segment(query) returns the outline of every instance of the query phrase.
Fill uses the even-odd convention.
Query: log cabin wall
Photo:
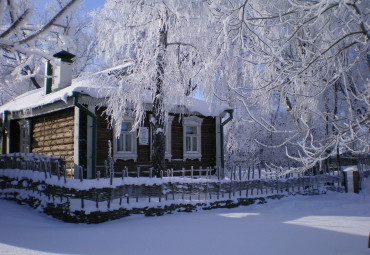
[[[74,107],[40,116],[35,117],[31,119],[31,152],[38,153],[51,154],[57,156],[64,156],[66,161],[66,168],[73,168],[74,142]]]
[[[166,160],[166,168],[172,168],[176,170],[184,168],[189,169],[193,166],[196,169],[216,166],[216,122],[214,117],[204,117],[201,129],[201,140],[202,158],[200,162],[198,159],[192,160],[188,159],[184,162],[183,157],[183,129],[182,122],[178,115],[176,115],[172,123],[171,130],[171,143],[172,157],[171,161]],[[108,127],[107,116],[103,114],[104,108],[101,108],[96,111],[97,117],[97,170],[100,171],[103,177],[104,173],[104,162],[107,158],[108,152],[108,140],[113,141],[113,128]],[[117,159],[115,163],[115,171],[121,171],[127,166],[130,172],[135,171],[139,167],[144,170],[148,170],[151,166],[150,153],[150,145],[139,145],[137,138],[137,149],[138,157],[136,162],[133,160],[123,160]],[[149,127],[149,112],[147,112],[144,122],[144,127]]]
[[[185,161],[183,161],[183,128],[181,118],[179,122],[179,116],[177,115],[174,119],[172,123],[172,129],[171,131],[172,135],[171,139],[172,153],[172,159],[170,162],[166,160],[166,168],[180,169],[184,168],[189,170],[192,166],[196,169],[216,166],[216,126],[215,118],[211,117],[204,117],[201,128],[201,151],[202,155],[201,162],[197,159],[192,160],[188,159]]]
[[[108,155],[108,140],[113,141],[113,130],[109,127],[108,122],[107,115],[103,114],[103,113],[105,109],[103,107],[96,110],[97,120],[96,137],[97,141],[96,146],[97,149],[96,154],[96,170],[98,171],[102,171],[104,166],[104,161],[107,159]],[[102,173],[103,174],[104,170]]]
[[[150,142],[149,145],[140,145],[138,139],[136,139],[137,145],[137,153],[138,157],[136,162],[133,161],[135,160],[122,160],[118,159],[116,160],[115,169],[117,171],[121,171],[126,166],[128,167],[129,171],[133,171],[137,169],[138,166],[142,169],[147,170],[151,167],[150,152]],[[149,120],[149,113],[145,116],[144,123],[144,127],[150,127]]]

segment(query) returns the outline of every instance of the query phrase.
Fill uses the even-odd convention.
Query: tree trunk
[[[155,97],[153,101],[153,116],[151,120],[153,143],[152,164],[154,176],[160,177],[160,171],[165,169],[165,137],[164,132],[165,128],[165,124],[164,122],[165,118],[163,110],[163,87],[164,65],[167,43],[167,28],[165,22],[162,20],[159,31],[158,44],[157,64],[156,85]]]

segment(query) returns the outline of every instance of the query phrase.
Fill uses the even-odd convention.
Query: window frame
[[[131,137],[131,147],[132,145],[131,151],[119,151],[117,150],[118,146],[118,141],[119,137],[114,137],[113,142],[113,149],[114,153],[113,158],[115,160],[119,159],[122,160],[134,160],[134,162],[136,162],[138,157],[137,152],[137,131],[135,128],[135,130],[127,132],[126,131],[122,132],[121,130],[120,135],[123,133],[127,135],[128,133]],[[127,117],[123,118],[123,122],[130,122],[132,128],[133,124],[133,118]],[[114,128],[114,134],[116,133]]]
[[[203,120],[204,119],[196,116],[192,116],[188,117],[184,117],[183,120],[183,160],[190,159],[195,160],[193,159],[198,159],[200,162],[202,157],[201,149],[202,151],[201,144],[201,129]],[[188,151],[186,150],[187,146],[186,141],[187,140],[186,127],[195,127],[197,132],[196,136],[197,140],[197,150],[195,151]],[[194,138],[194,135],[190,136]]]
[[[174,117],[175,116],[168,116],[167,128],[166,133],[166,138],[165,157],[168,161],[171,161],[172,157],[172,124]]]

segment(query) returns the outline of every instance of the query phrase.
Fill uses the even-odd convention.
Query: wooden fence
[[[185,175],[185,170],[174,171],[170,170],[163,172],[162,178],[155,178],[137,177],[129,177],[128,171],[122,172],[120,177],[116,177],[113,172],[109,178],[102,178],[90,180],[66,178],[50,169],[58,166],[59,158],[40,158],[39,163],[28,165],[24,155],[11,155],[14,158],[0,157],[0,167],[8,170],[1,170],[0,197],[30,204],[34,207],[43,206],[45,212],[63,220],[75,222],[98,222],[121,217],[134,213],[150,213],[151,208],[169,212],[175,208],[194,208],[199,205],[208,206],[216,203],[218,208],[230,203],[234,206],[266,197],[277,197],[295,194],[320,194],[329,190],[344,192],[344,173],[337,168],[330,167],[326,170],[314,169],[303,174],[280,174],[264,167],[252,166],[245,168],[234,166],[229,176],[221,180],[216,176],[211,174],[215,169],[203,169],[195,174],[195,170],[190,169],[189,175]],[[370,175],[370,159],[360,159],[357,166],[360,178],[364,178]],[[49,166],[50,161],[50,168],[44,167],[43,174],[35,174],[36,178],[32,179],[32,174],[21,170],[29,167],[34,171],[39,171],[43,164]],[[11,173],[17,171],[15,175]],[[18,169],[9,169],[10,167]]]
[[[48,174],[49,176],[54,175],[67,177],[66,174],[65,158],[60,156],[47,155],[43,154],[31,153],[12,153],[10,154],[6,154],[0,155],[0,169],[11,169],[30,170],[44,172],[46,178]]]

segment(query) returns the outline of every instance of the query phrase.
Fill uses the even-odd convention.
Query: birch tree
[[[132,0],[123,2],[111,1],[106,1],[103,10],[96,18],[97,34],[98,38],[97,49],[98,56],[105,59],[112,66],[124,65],[125,67],[122,72],[108,78],[107,83],[116,84],[115,93],[108,100],[107,114],[113,117],[112,122],[116,130],[120,130],[120,126],[125,115],[130,115],[135,119],[133,131],[144,121],[146,112],[145,107],[146,103],[150,102],[152,115],[150,119],[153,141],[152,161],[154,172],[158,177],[160,170],[165,170],[165,138],[168,113],[176,104],[184,104],[187,98],[202,80],[205,69],[205,54],[210,42],[207,32],[209,28],[208,14],[203,1],[195,0],[191,1]]]
[[[219,25],[217,46],[221,49],[233,49],[233,52],[221,50],[218,57],[220,62],[234,63],[241,60],[243,64],[243,83],[237,82],[235,75],[222,70],[217,73],[220,82],[216,86],[218,96],[223,88],[233,92],[234,97],[243,107],[249,118],[272,134],[286,136],[285,141],[275,145],[285,149],[290,142],[299,146],[299,154],[293,156],[292,152],[286,151],[288,156],[302,163],[301,170],[307,169],[322,160],[345,151],[360,152],[369,152],[369,135],[370,117],[368,112],[370,95],[369,90],[369,1],[355,1],[325,0],[319,1],[285,0],[274,1],[258,0],[234,0],[228,1],[207,1]],[[279,106],[291,115],[285,120],[290,123],[282,128],[266,119],[266,112],[274,110]],[[279,105],[270,103],[277,94],[280,98]],[[222,100],[227,100],[224,95]]]
[[[52,55],[59,49],[69,49],[77,55],[77,65],[75,65],[75,76],[79,74],[87,64],[91,63],[93,57],[90,43],[83,43],[86,37],[82,30],[86,28],[86,22],[82,23],[81,19],[77,19],[77,13],[72,14],[70,13],[78,7],[78,0],[73,0],[63,1],[61,0],[49,2],[47,7],[48,11],[37,13],[36,12],[32,1],[22,0],[8,0],[4,1],[0,1],[0,67],[1,65],[0,75],[1,103],[29,90],[39,88],[43,86],[42,82],[44,65],[42,64],[46,60],[52,60]],[[71,41],[78,37],[79,39],[79,45]]]

